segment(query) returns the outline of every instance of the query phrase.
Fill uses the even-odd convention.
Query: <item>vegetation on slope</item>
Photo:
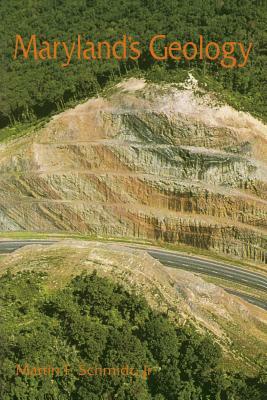
[[[243,107],[261,116],[266,115],[266,62],[267,56],[265,48],[267,11],[263,0],[205,0],[183,1],[161,0],[157,1],[135,0],[120,1],[116,0],[80,0],[74,1],[48,0],[26,1],[11,0],[0,4],[2,25],[1,34],[0,128],[18,121],[32,120],[46,116],[65,107],[69,101],[75,101],[96,94],[108,81],[125,74],[132,69],[148,71],[154,66],[164,65],[161,75],[166,76],[168,71],[195,69],[198,75],[216,89],[223,88],[228,92],[237,93],[237,106]],[[27,41],[33,33],[37,35],[39,42],[46,40],[76,41],[78,33],[88,40],[96,41],[107,40],[112,44],[124,34],[130,35],[141,42],[142,57],[137,62],[133,60],[121,61],[114,60],[76,61],[66,68],[60,67],[59,62],[51,60],[46,61],[24,60],[21,56],[16,60],[11,59],[14,52],[16,34],[20,34]],[[207,41],[233,41],[246,43],[253,42],[253,51],[245,68],[224,69],[216,62],[191,61],[178,61],[171,60],[160,62],[153,59],[149,53],[148,42],[154,34],[167,34],[166,41],[179,40],[183,42],[190,40],[197,42],[201,33]]]
[[[220,369],[221,352],[219,346],[213,343],[210,337],[201,335],[190,326],[177,328],[168,320],[167,316],[158,314],[151,310],[145,300],[129,293],[120,286],[95,274],[78,276],[64,289],[48,293],[45,289],[45,275],[35,273],[23,272],[16,275],[8,273],[0,278],[0,298],[1,316],[0,335],[1,341],[0,364],[0,396],[2,400],[59,399],[63,400],[112,399],[122,399],[193,400],[240,400],[266,400],[267,381],[264,375],[252,378],[239,374],[231,375]],[[131,368],[144,371],[145,366],[152,368],[152,372],[145,376],[115,375],[111,373],[81,376],[84,372],[84,368],[119,368],[127,365]],[[38,376],[16,375],[16,363],[22,368],[28,363],[32,367],[57,367],[70,366],[69,374],[65,374],[61,371],[59,376],[50,374]]]

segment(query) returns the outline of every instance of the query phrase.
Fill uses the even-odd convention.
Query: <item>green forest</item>
[[[89,275],[83,274],[74,278],[64,289],[49,291],[46,284],[46,274],[23,272],[14,275],[9,272],[0,278],[0,367],[0,396],[1,400],[126,400],[253,400],[266,400],[267,386],[266,372],[262,371],[257,377],[248,377],[241,373],[231,374],[221,368],[222,353],[220,348],[210,336],[198,333],[192,326],[177,327],[168,317],[152,310],[144,299],[129,293],[121,286],[105,278],[99,277],[95,272]],[[127,366],[144,371],[146,365],[151,371],[147,376],[109,375],[79,376],[79,365],[98,368]],[[23,367],[27,363],[32,366],[48,366],[59,367],[69,364],[70,368],[69,374],[33,376],[16,372],[16,365]]]
[[[266,0],[195,0],[191,1],[179,0],[50,0],[11,0],[1,2],[0,9],[1,20],[0,73],[0,128],[20,122],[31,121],[48,116],[65,108],[72,102],[76,102],[97,94],[107,83],[127,74],[142,72],[153,79],[163,80],[180,71],[194,70],[200,80],[207,82],[220,93],[224,91],[229,94],[229,99],[234,98],[232,104],[239,108],[247,110],[260,117],[266,117],[266,100],[267,20]],[[113,60],[73,61],[68,68],[61,68],[58,61],[26,60],[21,57],[14,61],[12,57],[14,51],[16,34],[20,34],[26,41],[32,34],[36,34],[40,42],[47,40],[75,40],[78,34],[89,40],[96,41],[106,40],[112,43],[126,34],[139,41],[143,45],[141,59],[123,61]],[[253,49],[246,67],[242,68],[224,69],[216,62],[195,60],[191,62],[183,59],[179,62],[169,59],[165,61],[155,61],[148,52],[148,42],[154,34],[166,34],[166,40],[197,41],[200,34],[208,41],[220,42],[230,40],[247,44],[252,41]]]

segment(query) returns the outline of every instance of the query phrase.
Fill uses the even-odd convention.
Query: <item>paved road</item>
[[[241,298],[248,302],[257,306],[265,310],[267,310],[267,302],[260,300],[252,296],[230,289],[224,288],[224,290],[231,294]]]
[[[140,247],[134,246],[134,248],[139,248],[148,252],[153,257],[158,260],[163,264],[170,267],[178,268],[224,279],[267,292],[267,277],[258,273],[247,271],[239,267],[214,261],[203,259],[193,256],[183,255],[178,253],[150,248]],[[0,241],[0,254],[10,253],[21,247],[31,244],[38,244],[49,245],[56,242],[52,240],[8,240]],[[262,301],[257,299],[252,296],[233,290],[227,289],[228,292],[242,298],[251,303],[259,307],[267,310],[267,302]]]
[[[55,241],[49,240],[35,240],[31,239],[33,240],[5,240],[1,241],[0,239],[0,254],[12,253],[14,251],[18,249],[27,245],[37,244],[48,245],[55,243]]]
[[[229,280],[244,285],[262,290],[267,292],[267,277],[258,273],[248,271],[236,266],[199,258],[166,251],[157,250],[149,248],[148,253],[152,256],[157,259],[163,264],[168,266],[205,274]]]

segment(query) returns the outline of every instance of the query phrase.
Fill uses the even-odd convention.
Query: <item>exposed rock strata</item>
[[[60,231],[76,231],[93,234],[158,239],[170,242],[179,242],[261,262],[266,262],[266,249],[267,127],[249,115],[232,109],[227,106],[218,106],[210,94],[200,91],[195,82],[181,87],[168,85],[159,86],[132,80],[117,85],[105,98],[93,99],[55,117],[40,131],[27,137],[0,145],[0,230]]]

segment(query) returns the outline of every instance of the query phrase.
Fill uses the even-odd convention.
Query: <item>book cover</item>
[[[267,13],[266,0],[163,0],[67,0],[1,1],[0,90],[0,400],[267,400],[267,273],[266,264],[267,114],[266,109]]]

